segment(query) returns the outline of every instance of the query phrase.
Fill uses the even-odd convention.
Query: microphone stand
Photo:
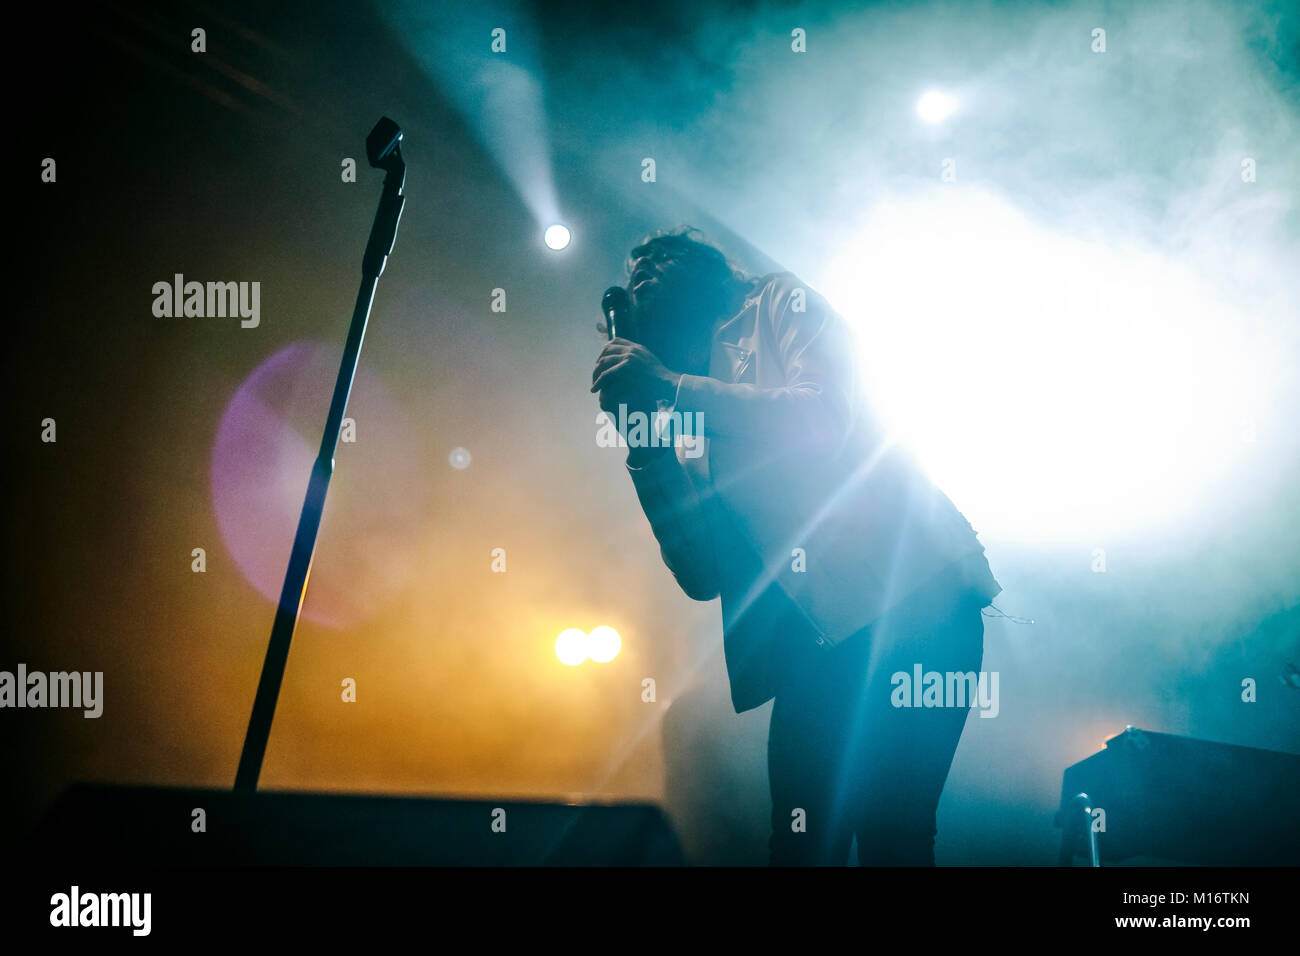
[[[399,149],[404,133],[391,118],[383,117],[367,137],[366,144],[370,166],[386,170],[383,190],[363,258],[362,277],[319,451],[311,472],[238,767],[234,790],[247,792],[256,791],[293,633],[301,610],[342,425],[377,284],[393,247],[405,197],[403,193],[406,168]]]

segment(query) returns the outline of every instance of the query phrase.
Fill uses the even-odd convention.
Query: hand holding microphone
[[[601,312],[604,317],[603,328],[599,325],[600,331],[606,331],[610,341],[619,336],[619,330],[630,332],[630,324],[629,319],[632,307],[629,292],[623,286],[611,286],[604,292],[601,302]]]
[[[619,405],[625,405],[628,411],[641,411],[652,417],[661,403],[671,403],[675,396],[680,375],[671,371],[646,347],[630,339],[632,307],[629,294],[622,286],[612,286],[602,295],[601,310],[605,318],[601,324],[608,337],[608,342],[599,355],[593,372],[591,391],[598,394],[600,408],[619,422],[625,422],[627,417],[619,415]],[[629,452],[629,460],[644,454],[645,449],[631,448]],[[662,446],[655,446],[654,451],[662,450]]]
[[[671,401],[675,395],[679,375],[667,369],[650,350],[630,338],[631,300],[626,288],[614,285],[603,293],[601,306],[609,341],[598,357],[593,374],[592,392],[600,392],[601,407],[609,412],[620,403],[625,403],[634,408],[648,407],[653,412],[658,401]]]

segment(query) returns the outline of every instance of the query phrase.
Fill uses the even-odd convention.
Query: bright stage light
[[[613,660],[621,650],[621,637],[614,628],[602,625],[593,629],[588,636],[587,651],[589,658],[599,663],[606,663]]]
[[[1032,541],[1075,539],[1100,544],[1105,536],[1191,513],[1214,499],[1207,493],[1248,446],[1255,413],[1268,405],[1272,364],[1248,336],[1249,324],[1188,268],[1138,244],[1118,247],[1077,239],[1037,226],[999,198],[944,191],[927,198],[882,203],[821,281],[825,294],[859,331],[864,385],[883,420],[981,532]]]
[[[570,230],[564,225],[557,222],[546,229],[543,237],[546,245],[551,249],[557,251],[564,249],[569,245],[571,238]]]
[[[580,665],[588,657],[588,635],[579,629],[570,628],[561,632],[557,637],[555,643],[555,652],[558,659],[563,663],[570,666]]]
[[[941,122],[953,113],[957,106],[955,99],[941,92],[932,90],[925,93],[918,102],[917,111],[921,118],[927,123],[934,124]]]

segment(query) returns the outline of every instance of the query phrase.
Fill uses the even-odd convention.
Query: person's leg
[[[768,764],[772,800],[771,865],[845,865],[852,836],[852,818],[843,788],[845,764],[845,723],[851,695],[835,692],[833,671],[827,668],[829,652],[822,652],[786,679],[774,700],[769,733]]]
[[[874,636],[879,650],[869,672],[852,762],[855,769],[856,831],[860,865],[933,866],[937,807],[970,707],[893,707],[893,674],[903,672],[911,679],[918,663],[924,672],[979,672],[983,648],[983,622],[978,608],[966,607],[935,618],[925,614],[902,614],[889,619]]]

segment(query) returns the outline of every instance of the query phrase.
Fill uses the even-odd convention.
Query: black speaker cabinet
[[[465,800],[285,792],[239,793],[223,790],[77,784],[61,795],[32,838],[43,854],[56,853],[62,859],[90,864],[156,866],[267,865],[340,866],[633,866],[682,865],[687,861],[661,809],[647,804],[572,804],[490,799]]]
[[[1073,801],[1077,794],[1086,794],[1088,808],[1104,822],[1105,829],[1095,835],[1101,865],[1136,857],[1150,857],[1191,865],[1300,866],[1300,829],[1297,825],[1297,795],[1300,791],[1300,755],[1139,730],[1132,727],[1106,741],[1105,749],[1065,770],[1057,823],[1064,828],[1060,862],[1069,864],[1076,853],[1086,854],[1089,824]]]

